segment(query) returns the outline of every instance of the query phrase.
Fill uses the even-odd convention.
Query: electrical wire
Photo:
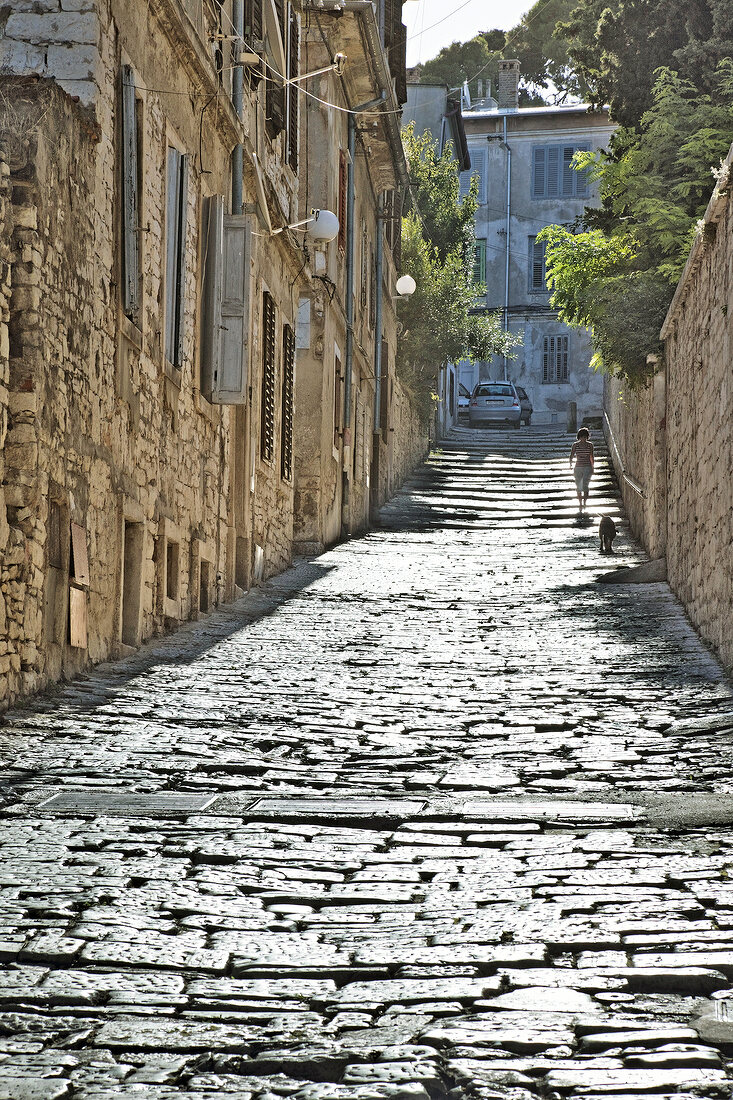
[[[435,23],[427,27],[425,27],[418,33],[412,36],[413,41],[421,36],[428,31],[433,29],[449,19],[458,12],[470,4],[474,2],[474,0],[465,0],[465,2],[460,5],[447,15],[443,17]]]

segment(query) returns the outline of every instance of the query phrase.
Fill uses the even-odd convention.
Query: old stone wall
[[[702,637],[714,647],[727,667],[733,669],[733,375],[731,371],[733,307],[733,212],[727,184],[731,155],[708,206],[703,228],[697,238],[663,327],[664,363],[644,390],[622,392],[615,380],[607,380],[605,398],[607,434],[615,440],[614,460],[624,489],[624,499],[634,528],[652,557],[666,555],[668,580]],[[643,497],[627,481],[631,476],[643,490]]]
[[[665,555],[666,529],[665,375],[659,364],[656,373],[643,385],[632,389],[613,375],[604,378],[604,433],[623,497],[624,506],[632,528],[653,559]]]

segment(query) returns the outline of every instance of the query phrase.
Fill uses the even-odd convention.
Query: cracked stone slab
[[[466,817],[471,818],[504,820],[508,821],[528,819],[536,821],[549,820],[576,821],[580,822],[593,821],[633,821],[640,813],[638,808],[630,804],[570,801],[521,801],[477,800],[464,803],[463,811]]]

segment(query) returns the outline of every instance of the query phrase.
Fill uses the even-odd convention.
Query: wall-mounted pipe
[[[506,209],[505,232],[505,277],[503,323],[503,331],[508,333],[509,302],[510,290],[510,242],[511,220],[511,185],[512,151],[507,139],[507,114],[503,116],[503,143],[506,154]],[[508,361],[505,353],[503,360],[503,376],[506,381],[508,377]]]
[[[382,341],[381,337],[382,327],[383,299],[383,283],[384,208],[384,195],[380,194],[378,202],[378,210],[376,244],[375,251],[375,269],[376,291],[374,369],[375,384],[374,401],[373,424],[375,434],[381,430],[381,397],[382,375]]]
[[[243,145],[239,142],[234,148],[231,155],[231,213],[238,215],[242,213],[243,197]],[[237,39],[233,44],[234,56],[238,58],[242,51],[244,34],[244,11],[243,0],[233,0],[232,9],[232,20]],[[243,65],[235,64],[232,69],[232,103],[239,120],[243,121]]]

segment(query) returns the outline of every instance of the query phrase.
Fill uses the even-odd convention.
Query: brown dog
[[[612,544],[617,532],[616,525],[611,517],[605,515],[600,518],[599,527],[600,553],[613,553]]]

